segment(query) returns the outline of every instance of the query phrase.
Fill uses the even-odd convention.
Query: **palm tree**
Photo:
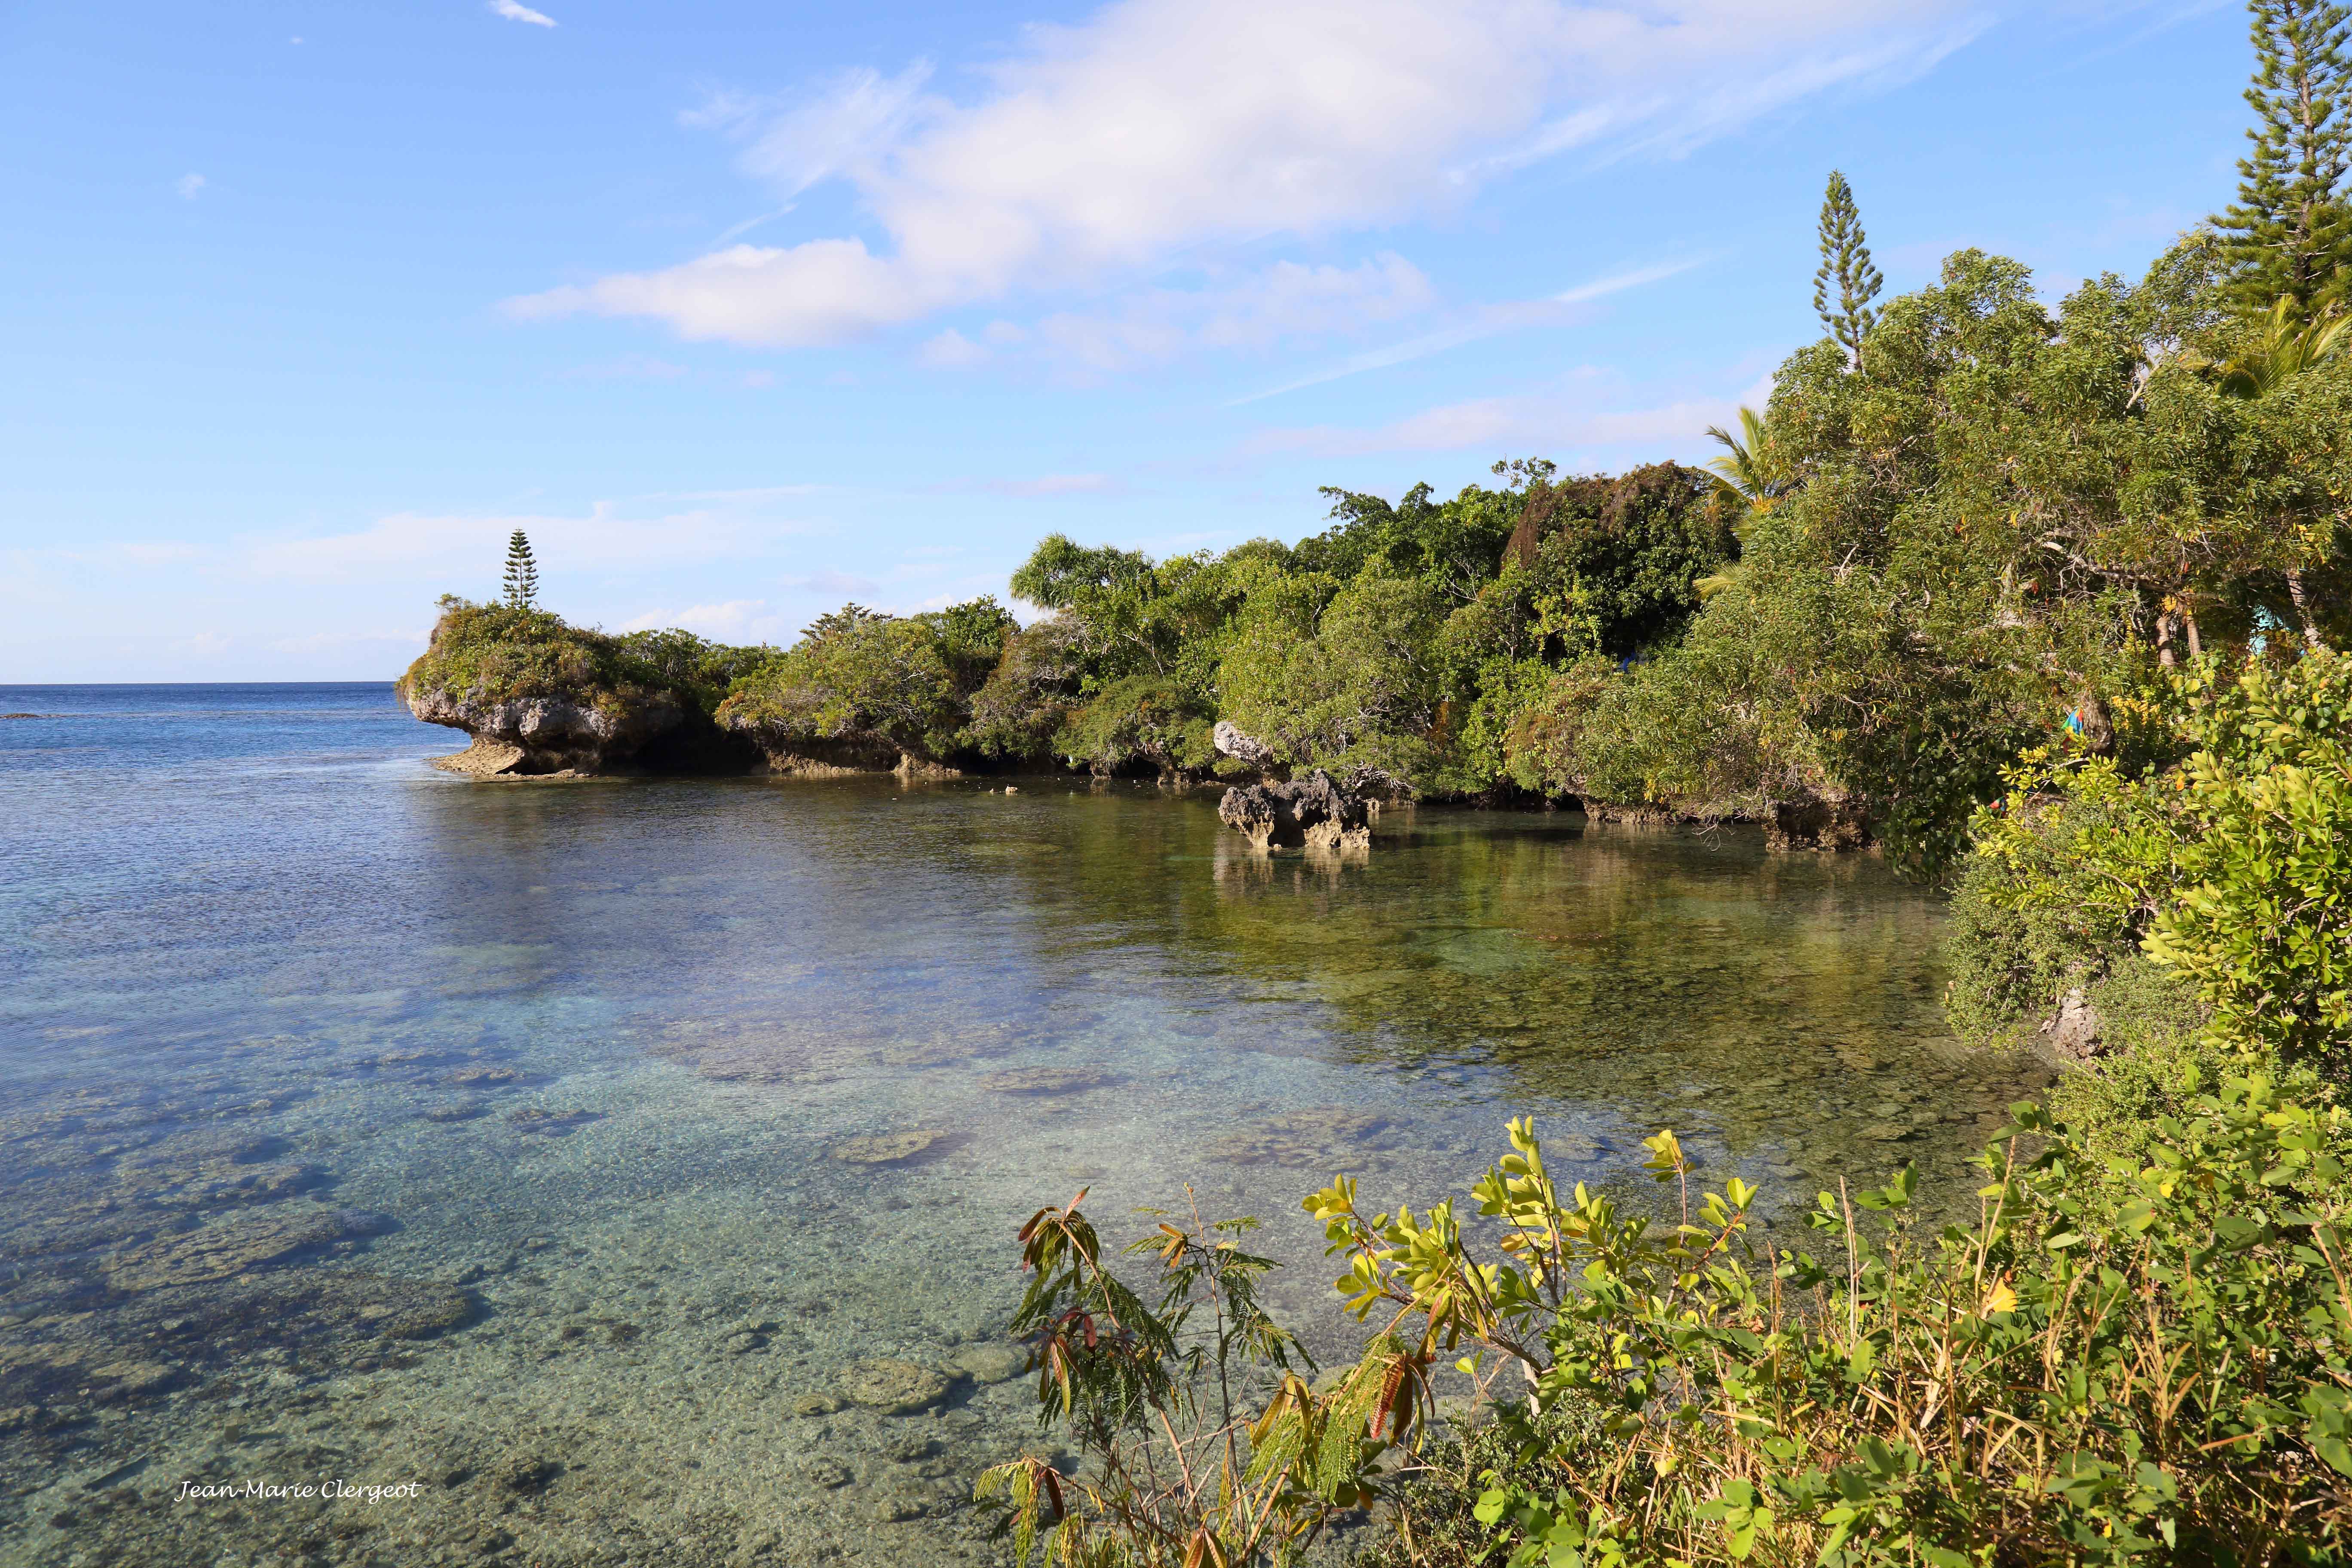
[[[1767,511],[1790,488],[1779,465],[1768,417],[1743,405],[1738,411],[1741,434],[1737,437],[1720,426],[1709,426],[1706,434],[1727,449],[1706,465],[1716,476],[1718,495],[1739,505],[1743,515],[1733,526],[1735,536],[1746,544],[1748,518]],[[1695,581],[1694,587],[1703,602],[1732,585],[1738,574],[1739,563],[1732,563],[1723,572]]]
[[[2281,297],[2265,320],[2263,335],[2252,348],[2221,364],[2220,390],[2226,395],[2251,400],[2269,395],[2300,374],[2337,355],[2352,340],[2352,317],[2336,315],[2305,323],[2296,321],[2291,298]]]
[[[1726,454],[1710,459],[1706,465],[1717,477],[1720,487],[1758,512],[1767,510],[1788,487],[1779,475],[1768,418],[1743,405],[1738,411],[1742,435],[1738,438],[1719,426],[1709,426],[1706,435],[1727,449]]]
[[[2224,395],[2250,401],[2273,395],[2305,373],[2342,353],[2352,341],[2352,316],[2335,314],[2309,321],[2299,321],[2292,297],[2281,296],[2264,321],[2262,336],[2251,346],[2221,364],[2218,388]],[[2284,572],[2291,600],[2299,616],[2306,647],[2325,647],[2308,605],[2300,569],[2290,567]]]

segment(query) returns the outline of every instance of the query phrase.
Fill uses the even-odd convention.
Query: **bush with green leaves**
[[[1214,711],[1206,701],[1175,679],[1150,673],[1136,673],[1098,691],[1087,701],[1070,710],[1050,742],[1059,757],[1098,776],[1139,773],[1168,778],[1202,773],[1213,767],[1217,757],[1213,740]]]
[[[935,762],[951,757],[966,745],[971,698],[998,663],[1016,624],[991,599],[985,598],[940,611],[904,618],[866,611],[853,605],[814,624],[793,647],[736,682],[716,716],[721,727],[751,738],[772,753],[814,749],[887,758],[897,753]]]
[[[1555,1184],[1531,1125],[1514,1124],[1511,1152],[1473,1191],[1477,1215],[1502,1233],[1489,1252],[1451,1205],[1366,1217],[1345,1180],[1309,1200],[1350,1269],[1341,1289],[1432,1360],[1449,1353],[1507,1402],[1498,1419],[1517,1452],[1486,1477],[1475,1515],[1494,1531],[1479,1553],[1412,1560],[1569,1568],[1616,1563],[1730,1564],[2262,1563],[2337,1561],[2352,1507],[2352,1303],[2342,1186],[2352,1124],[2342,1110],[2286,1103],[2260,1078],[2234,1080],[2159,1129],[2145,1167],[2105,1168],[2065,1126],[2031,1107],[1984,1158],[1983,1217],[1924,1237],[1909,1221],[1912,1177],[1847,1198],[1825,1192],[1810,1217],[1824,1252],[1759,1247],[1749,1234],[1755,1190],[1738,1181],[1692,1197],[1689,1163],[1669,1133],[1650,1141],[1654,1173],[1681,1194],[1682,1220],[1661,1237],[1604,1196]],[[2116,1189],[2114,1205],[2085,1204],[2090,1188]]]
[[[1084,1189],[1066,1206],[1040,1209],[1019,1232],[1028,1285],[1011,1328],[1031,1344],[1041,1436],[1060,1433],[1079,1454],[1075,1474],[1034,1452],[984,1470],[974,1490],[1024,1568],[1034,1556],[1062,1568],[1223,1568],[1297,1562],[1340,1517],[1371,1499],[1365,1479],[1390,1432],[1411,1423],[1418,1389],[1389,1381],[1389,1371],[1413,1364],[1397,1348],[1375,1349],[1332,1393],[1317,1394],[1304,1379],[1315,1363],[1257,1301],[1257,1282],[1275,1263],[1241,1247],[1257,1222],[1146,1211],[1160,1223],[1127,1251],[1150,1259],[1157,1299],[1152,1304],[1106,1264],[1101,1239],[1081,1208]]]
[[[398,691],[438,689],[491,704],[538,698],[558,699],[593,707],[618,707],[665,694],[706,718],[717,709],[734,681],[765,668],[778,656],[773,648],[732,647],[713,643],[679,629],[616,635],[571,625],[551,611],[504,603],[479,604],[447,595],[426,651],[401,678]]]
[[[2282,667],[2257,660],[2233,674],[2207,660],[2179,674],[2139,709],[2152,735],[2126,747],[2122,760],[2073,743],[2034,752],[2009,774],[2009,794],[1977,817],[1973,851],[1956,899],[1952,1005],[1955,1021],[1977,1036],[1997,1036],[2050,1013],[2069,987],[2095,984],[2138,953],[2192,989],[2220,1042],[2274,1061],[2308,1062],[2339,1054],[2352,1033],[2352,659],[2322,649]]]
[[[1081,1458],[1072,1474],[1033,1454],[987,1471],[979,1496],[1001,1508],[1021,1559],[1098,1568],[1291,1563],[1350,1509],[1385,1505],[1370,1563],[1558,1568],[1728,1565],[2273,1564],[2339,1562],[2352,1515],[2352,1259],[2347,1253],[2352,1115],[2288,1100],[2255,1076],[2233,1079],[2155,1127],[2144,1163],[2106,1161],[2068,1125],[2027,1104],[1984,1156],[1980,1218],[1923,1235],[1908,1170],[1874,1191],[1822,1193],[1808,1217],[1819,1251],[1760,1245],[1752,1224],[1759,1191],[1736,1178],[1707,1193],[1671,1131],[1647,1141],[1675,1222],[1662,1228],[1580,1184],[1562,1188],[1528,1121],[1464,1205],[1367,1215],[1346,1177],[1306,1200],[1347,1271],[1339,1285],[1348,1311],[1375,1322],[1360,1361],[1312,1388],[1296,1369],[1297,1343],[1255,1305],[1268,1260],[1239,1250],[1235,1228],[1168,1223],[1132,1249],[1158,1254],[1163,1289],[1156,1308],[1104,1266],[1097,1236],[1076,1206],[1041,1211],[1022,1235],[1033,1282],[1013,1328],[1032,1342],[1043,1425],[1067,1431]],[[1493,1425],[1442,1432],[1435,1390],[1446,1363],[1475,1384]]]

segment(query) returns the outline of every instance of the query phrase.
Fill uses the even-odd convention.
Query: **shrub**
[[[507,604],[477,605],[453,596],[445,598],[427,651],[403,675],[398,690],[446,689],[491,703],[550,697],[600,707],[666,691],[707,717],[715,710],[734,680],[776,658],[775,649],[717,645],[678,630],[614,635],[570,625],[550,611]]]
[[[2010,774],[2008,796],[1978,816],[1975,847],[1956,903],[1954,1016],[1965,1029],[1984,1036],[2047,1010],[2067,985],[2100,979],[2136,949],[2192,986],[2219,1041],[2284,1062],[2336,1055],[2352,1030],[2352,660],[2320,650],[2280,670],[2257,661],[2231,678],[2207,662],[2176,677],[2160,695],[2170,746],[2148,742],[2155,756],[2187,754],[2174,765],[2133,765],[2071,746],[2033,753]]]
[[[1510,1151],[1472,1189],[1475,1218],[1452,1205],[1366,1215],[1346,1177],[1306,1201],[1348,1269],[1339,1287],[1349,1312],[1378,1322],[1360,1362],[1311,1388],[1291,1363],[1297,1345],[1255,1307],[1255,1285],[1272,1261],[1239,1252],[1235,1228],[1166,1224],[1136,1247],[1160,1256],[1160,1307],[1115,1277],[1077,1206],[1041,1211],[1021,1235],[1034,1279],[1014,1324],[1033,1343],[1043,1425],[1066,1428],[1083,1461],[1071,1478],[1030,1456],[982,1477],[1024,1563],[1036,1545],[1063,1565],[1287,1564],[1347,1510],[1385,1498],[1396,1537],[1373,1561],[1585,1568],[1612,1564],[1932,1564],[2328,1562],[2352,1510],[2352,1300],[2343,1185],[2352,1117],[2290,1101],[2260,1077],[2239,1079],[2156,1126],[2144,1167],[2105,1166],[2073,1128],[2028,1105],[1985,1156],[1981,1218],[1924,1238],[1911,1220],[1912,1174],[1852,1196],[1823,1192],[1809,1218],[1825,1254],[1759,1247],[1750,1230],[1757,1190],[1738,1180],[1693,1195],[1691,1163],[1670,1131],[1647,1142],[1680,1221],[1662,1232],[1581,1184],[1560,1190],[1530,1122],[1511,1124]],[[1491,1428],[1436,1435],[1434,1379],[1446,1358],[1496,1405]]]
[[[1162,776],[1201,773],[1212,768],[1217,757],[1213,740],[1213,711],[1206,701],[1173,679],[1139,673],[1115,683],[1070,713],[1054,739],[1054,747],[1071,763],[1102,776],[1144,768]]]
[[[2171,1563],[2335,1561],[2336,1532],[2352,1521],[2352,1373],[2342,1160],[2352,1138],[2345,1113],[2282,1102],[2266,1079],[2245,1079],[2161,1125],[2144,1170],[2099,1172],[2072,1129],[2029,1107],[1988,1155],[1982,1220],[1923,1240],[1909,1224],[1910,1175],[1848,1201],[1825,1192],[1809,1221],[1837,1249],[1829,1258],[1756,1247],[1748,1232],[1755,1190],[1736,1180],[1696,1200],[1664,1238],[1581,1186],[1560,1193],[1528,1123],[1513,1124],[1512,1150],[1474,1190],[1478,1215],[1503,1229],[1496,1254],[1478,1253],[1451,1206],[1366,1218],[1344,1179],[1309,1201],[1351,1269],[1341,1289],[1426,1358],[1470,1346],[1462,1364],[1489,1388],[1528,1391],[1499,1418],[1515,1461],[1487,1473],[1474,1515],[1494,1531],[1479,1552],[1417,1560],[1540,1564]],[[1654,1173],[1687,1194],[1690,1166],[1669,1133],[1652,1140]],[[2105,1216],[2081,1201],[2085,1182],[2126,1182],[2130,1197]]]

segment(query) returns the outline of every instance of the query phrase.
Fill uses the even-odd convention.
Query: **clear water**
[[[988,1365],[1018,1287],[1013,1230],[1083,1184],[1109,1229],[1193,1186],[1206,1207],[1266,1218],[1265,1248],[1292,1262],[1273,1300],[1317,1344],[1339,1348],[1324,1263],[1297,1199],[1344,1168],[1381,1205],[1457,1193],[1498,1146],[1505,1119],[1532,1112],[1560,1161],[1635,1192],[1642,1136],[1671,1123],[1718,1177],[1738,1170],[1797,1208],[1821,1185],[1917,1162],[1930,1194],[1966,1194],[1959,1163],[2038,1072],[1958,1050],[1939,1021],[1938,905],[1865,858],[1769,857],[1754,837],[1590,827],[1575,816],[1392,811],[1363,862],[1260,861],[1215,821],[1213,797],[1036,778],[1009,797],[977,781],[910,790],[885,780],[476,784],[424,766],[459,738],[411,722],[384,686],[0,688],[0,1563],[920,1563],[995,1560],[962,1500],[975,1468],[1036,1442],[1025,1384]],[[846,1365],[894,1359],[956,1379],[944,1405],[911,1416],[835,1405]],[[415,1486],[400,1496],[183,1498],[185,1484]],[[917,1130],[936,1137],[910,1160],[859,1164],[856,1140]]]

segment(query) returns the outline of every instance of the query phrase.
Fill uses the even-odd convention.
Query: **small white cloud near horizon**
[[[1522,444],[1549,453],[1593,447],[1702,441],[1709,426],[1731,426],[1741,405],[1759,406],[1769,401],[1773,383],[1769,372],[1733,395],[1689,396],[1639,409],[1605,406],[1599,384],[1617,379],[1589,368],[1540,393],[1467,400],[1435,407],[1374,427],[1316,426],[1263,431],[1245,445],[1252,453],[1290,452],[1328,457],[1365,456],[1406,451],[1446,451]]]
[[[495,15],[504,19],[553,29],[558,25],[552,18],[515,0],[488,0],[488,9]]]
[[[716,641],[740,641],[749,637],[772,638],[782,623],[765,599],[754,599],[694,605],[676,611],[655,610],[625,621],[619,630],[628,632],[680,628]]]
[[[205,175],[194,172],[184,175],[174,183],[174,189],[183,200],[194,202],[205,189],[208,183]]]
[[[1209,268],[1284,240],[1308,242],[1457,213],[1484,183],[1542,157],[1676,157],[1790,104],[1835,89],[1869,89],[1916,78],[1990,25],[1971,0],[1919,0],[1898,9],[1864,0],[1666,0],[1634,11],[1590,0],[1115,0],[1074,24],[1033,26],[1008,55],[976,69],[982,90],[961,104],[929,91],[933,66],[919,58],[893,76],[868,68],[840,72],[783,100],[723,93],[685,117],[741,143],[740,166],[788,200],[825,179],[845,180],[880,242],[845,232],[777,246],[728,245],[674,267],[606,277],[507,301],[524,319],[583,313],[656,319],[681,336],[782,349],[844,342],[982,302],[1134,285],[1176,265]],[[1165,352],[1150,331],[1082,333],[1076,352],[1149,358]]]

